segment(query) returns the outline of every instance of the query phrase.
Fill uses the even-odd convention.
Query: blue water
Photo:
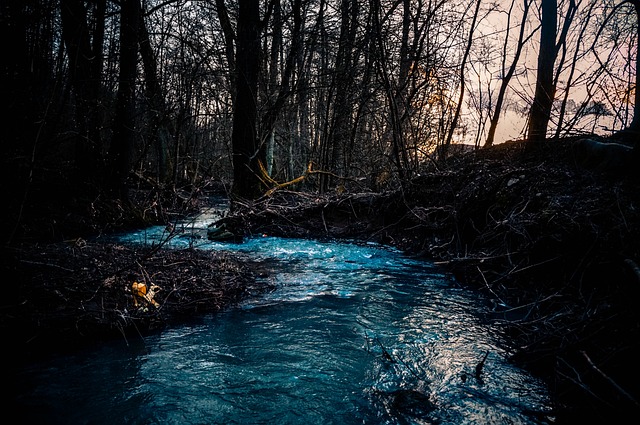
[[[277,238],[260,235],[239,244],[207,242],[206,226],[214,217],[211,213],[183,226],[167,246],[235,251],[263,261],[272,269],[269,277],[276,290],[247,300],[241,305],[144,338],[107,343],[71,354],[60,355],[31,364],[19,371],[21,384],[16,397],[26,423],[59,424],[532,424],[544,423],[526,412],[548,412],[549,401],[544,384],[510,364],[501,331],[481,319],[486,303],[477,293],[459,287],[452,278],[428,263],[408,258],[398,251],[378,245]],[[161,243],[167,231],[159,227],[119,237],[122,243]],[[476,365],[488,353],[481,376],[476,377]]]

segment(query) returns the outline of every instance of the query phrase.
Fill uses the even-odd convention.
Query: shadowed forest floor
[[[506,328],[512,337],[513,361],[545,379],[556,401],[559,423],[601,423],[640,414],[640,386],[637,379],[640,354],[640,267],[640,186],[637,179],[583,168],[576,163],[572,140],[527,149],[525,144],[508,143],[454,157],[415,178],[402,189],[380,193],[321,195],[282,190],[252,203],[239,203],[222,222],[235,233],[318,238],[354,238],[388,244],[446,267],[462,283],[483,292],[495,303],[489,319]],[[33,217],[20,242],[4,248],[3,273],[12,277],[0,311],[0,328],[17,356],[37,352],[46,344],[59,345],[105,337],[135,337],[136,333],[157,330],[185,317],[218,310],[268,288],[256,283],[262,269],[245,258],[194,250],[134,249],[129,247],[91,242],[91,235],[125,228],[145,220],[170,222],[166,210],[180,210],[182,215],[196,212],[200,206],[194,193],[185,194],[179,208],[160,208],[162,201],[142,191],[136,199],[137,219],[130,218],[127,209],[115,204],[92,204],[92,208],[64,209],[50,205],[41,208],[46,217]],[[135,281],[152,282],[161,288],[160,309],[141,309],[134,307],[130,284]]]

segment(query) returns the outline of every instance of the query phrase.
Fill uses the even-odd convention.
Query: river
[[[71,353],[55,355],[21,367],[15,401],[24,415],[17,423],[66,424],[539,424],[548,423],[545,413],[550,411],[547,390],[541,382],[508,362],[508,346],[499,328],[483,319],[488,304],[479,293],[460,287],[452,277],[430,263],[412,259],[389,247],[363,243],[291,239],[258,235],[239,243],[219,243],[206,240],[206,226],[217,218],[217,209],[181,225],[181,235],[170,240],[168,246],[241,252],[269,265],[274,291],[244,301],[241,305],[132,341],[112,341]],[[166,235],[163,226],[118,236],[121,243],[159,243]]]

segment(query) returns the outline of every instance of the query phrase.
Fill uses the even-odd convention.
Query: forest
[[[546,377],[558,393],[559,411],[588,420],[596,408],[607,417],[640,409],[640,389],[629,376],[637,367],[639,317],[629,300],[638,293],[640,250],[637,178],[640,122],[640,0],[239,0],[8,0],[0,5],[0,79],[2,138],[3,247],[6,273],[22,272],[40,250],[66,264],[69,243],[79,250],[93,236],[152,223],[167,224],[200,208],[210,194],[222,194],[232,200],[232,213],[223,223],[236,233],[267,232],[298,236],[351,236],[388,243],[451,266],[456,275],[512,305],[533,305],[527,320],[511,326],[522,362]],[[538,278],[549,282],[549,288],[532,288]],[[90,262],[93,245],[80,257]],[[15,322],[2,318],[3,330]],[[606,289],[593,282],[606,280]]]
[[[125,184],[135,178],[165,189],[219,182],[240,198],[254,199],[280,183],[295,182],[298,187],[323,193],[337,190],[378,191],[405,183],[454,145],[467,149],[490,146],[507,138],[539,140],[588,133],[610,135],[637,128],[634,116],[637,50],[637,1],[479,1],[461,3],[449,1],[277,1],[228,4],[223,1],[60,1],[9,1],[3,7],[3,40],[7,43],[2,72],[5,178],[10,193],[13,231],[3,235],[10,240],[18,232],[29,209],[29,186],[60,184],[86,199],[102,195],[126,201]]]

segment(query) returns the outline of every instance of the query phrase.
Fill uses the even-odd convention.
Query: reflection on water
[[[500,334],[479,319],[484,304],[477,294],[462,289],[435,268],[380,246],[264,237],[251,238],[242,244],[213,243],[199,236],[211,221],[207,216],[184,227],[191,238],[175,237],[170,244],[179,247],[187,243],[202,249],[222,249],[242,252],[269,263],[276,290],[236,308],[133,342],[118,341],[69,355],[56,357],[25,367],[19,374],[21,383],[17,389],[17,404],[26,423],[69,424],[383,424],[426,423],[457,424],[524,424],[545,423],[529,412],[545,412],[549,402],[542,384],[507,362]],[[141,233],[125,235],[121,240],[131,243],[159,243],[163,228],[153,228]],[[478,375],[475,369],[486,353],[486,362]]]

